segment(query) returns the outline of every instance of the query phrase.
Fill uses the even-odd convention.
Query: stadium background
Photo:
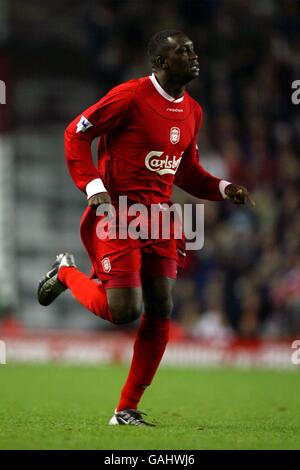
[[[202,165],[219,177],[244,185],[250,189],[256,202],[255,210],[226,203],[205,203],[205,245],[201,251],[190,253],[185,273],[179,280],[175,291],[174,336],[219,340],[242,338],[249,339],[292,339],[300,335],[300,198],[299,181],[300,129],[299,108],[291,103],[291,82],[300,78],[300,2],[292,0],[208,0],[138,1],[121,0],[40,2],[36,0],[0,0],[0,78],[7,84],[7,104],[0,107],[0,336],[22,334],[27,331],[87,331],[104,333],[112,327],[81,308],[69,294],[65,294],[48,309],[41,308],[36,301],[36,285],[57,253],[66,250],[74,253],[79,267],[88,272],[89,262],[79,239],[79,220],[86,202],[69,177],[64,158],[63,133],[69,121],[117,83],[152,72],[146,56],[147,41],[156,31],[170,27],[186,31],[195,43],[200,62],[200,77],[189,86],[190,93],[203,105],[205,117],[199,140]],[[175,191],[174,200],[182,202],[192,201],[186,193]]]
[[[300,0],[131,0],[78,0],[42,1],[0,0],[0,79],[6,83],[6,104],[0,107],[0,449],[150,449],[242,449],[300,449],[299,376],[300,348],[292,350],[292,340],[300,338],[300,257],[299,179],[300,132],[299,107],[291,103],[292,81],[300,79]],[[205,242],[203,250],[189,254],[187,269],[175,287],[176,303],[170,341],[154,382],[143,398],[141,408],[159,426],[142,430],[107,426],[127,374],[136,324],[125,328],[113,327],[80,307],[67,292],[48,308],[39,307],[36,298],[37,283],[57,253],[64,249],[74,252],[80,269],[89,272],[89,262],[79,239],[79,219],[87,201],[70,180],[64,157],[63,132],[70,120],[116,84],[132,77],[147,75],[151,72],[145,53],[147,41],[154,32],[167,28],[183,29],[194,41],[200,58],[201,76],[188,87],[190,91],[203,105],[205,117],[199,140],[202,165],[218,176],[244,185],[250,189],[256,201],[256,208],[239,207],[226,203],[205,203]],[[186,193],[175,191],[174,200],[184,202],[192,201]],[[6,345],[7,364],[2,365]]]

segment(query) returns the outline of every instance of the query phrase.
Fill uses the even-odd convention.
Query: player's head
[[[198,57],[194,50],[194,46],[192,42],[185,33],[175,30],[166,30],[156,33],[150,40],[148,46],[148,55],[152,64],[153,70],[157,72],[162,71],[171,77],[183,83],[187,83],[195,78],[199,75],[199,68]]]

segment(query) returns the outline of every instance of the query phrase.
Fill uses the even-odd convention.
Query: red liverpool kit
[[[204,170],[198,162],[197,137],[202,122],[202,110],[199,104],[185,92],[183,98],[175,99],[166,94],[159,84],[156,78],[152,76],[129,81],[114,88],[98,102],[79,115],[67,128],[65,134],[65,145],[67,161],[70,173],[76,185],[90,197],[100,192],[108,191],[115,206],[118,206],[118,197],[122,195],[127,196],[130,201],[148,205],[169,202],[174,184],[200,199],[223,200],[221,181]],[[176,240],[150,240],[136,241],[119,239],[100,241],[96,234],[97,216],[93,209],[87,208],[81,221],[81,234],[83,242],[89,254],[97,275],[103,281],[122,279],[117,285],[122,286],[122,280],[131,277],[130,286],[139,285],[144,261],[146,266],[147,255],[155,255],[159,260],[156,275],[168,275],[176,278],[176,261],[180,263],[177,252]],[[98,149],[98,169],[93,163],[91,149],[91,141],[99,136]],[[173,259],[171,271],[166,266],[166,259]]]

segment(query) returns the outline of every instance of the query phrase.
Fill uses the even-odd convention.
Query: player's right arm
[[[77,187],[81,190],[86,193],[89,205],[95,207],[104,202],[110,202],[109,196],[97,169],[93,162],[91,147],[92,141],[96,138],[110,133],[122,125],[128,112],[133,95],[132,90],[122,85],[113,89],[99,101],[84,111],[73,120],[66,129],[64,138],[66,159],[70,174]]]

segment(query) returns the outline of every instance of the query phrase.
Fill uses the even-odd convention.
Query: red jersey
[[[67,161],[70,173],[75,183],[82,191],[86,191],[87,185],[95,180],[97,183],[89,197],[106,189],[114,201],[120,195],[125,195],[131,200],[146,204],[167,202],[171,198],[172,186],[174,184],[200,199],[223,200],[219,187],[220,180],[207,172],[200,166],[197,148],[197,136],[202,122],[202,110],[199,104],[185,92],[183,97],[176,100],[165,93],[153,75],[125,82],[112,89],[101,99],[71,122],[65,133],[65,147]],[[91,150],[91,141],[99,136],[98,151],[98,168],[94,166]],[[103,181],[102,187],[99,178]]]

